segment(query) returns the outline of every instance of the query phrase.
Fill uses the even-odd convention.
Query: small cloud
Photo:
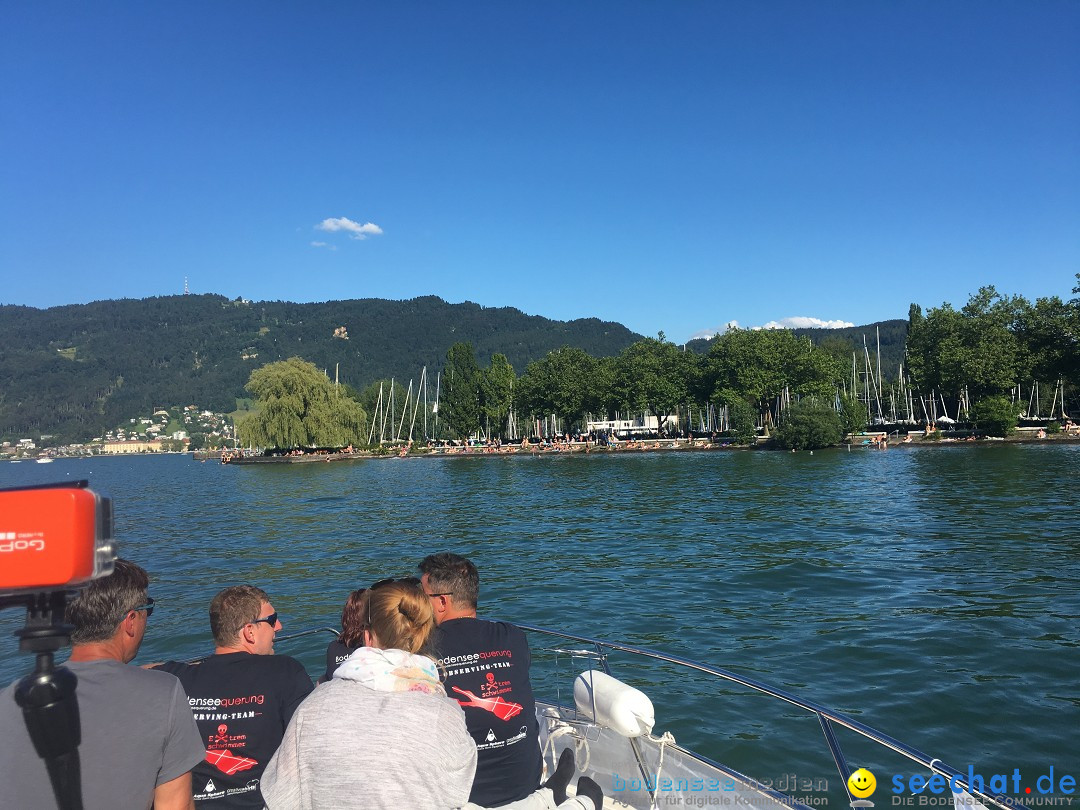
[[[312,247],[321,248],[325,248],[332,251],[336,251],[337,247],[328,243],[320,241],[313,241],[309,243]]]
[[[372,235],[381,235],[384,231],[377,225],[370,222],[362,224],[344,217],[337,218],[327,218],[314,227],[320,231],[333,232],[344,231],[349,233],[352,239],[363,240]]]
[[[854,323],[838,320],[825,320],[813,317],[801,316],[795,316],[769,322],[754,329],[790,329],[813,328],[835,329],[853,327]]]
[[[690,340],[701,339],[707,340],[731,330],[740,328],[737,320],[731,320],[722,326],[714,328],[708,328],[700,330],[691,335]]]
[[[853,327],[854,323],[838,320],[825,320],[813,317],[797,316],[770,321],[760,326],[747,327],[751,330],[817,328],[834,329]],[[711,339],[732,330],[743,328],[736,320],[732,320],[719,327],[702,329],[691,335],[690,339]]]

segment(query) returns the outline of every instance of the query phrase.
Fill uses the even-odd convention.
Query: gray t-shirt
[[[82,739],[79,750],[84,810],[106,810],[151,808],[155,787],[180,777],[206,756],[183,689],[175,676],[162,672],[145,670],[109,659],[64,664],[78,677],[76,695],[79,709]],[[15,684],[0,693],[0,806],[44,810],[57,807],[44,762],[38,756],[29,737],[21,709],[14,700]]]

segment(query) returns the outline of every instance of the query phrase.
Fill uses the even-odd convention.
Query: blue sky
[[[43,307],[117,297],[141,297],[190,291],[297,301],[437,295],[562,319],[595,316],[679,341],[734,321],[749,327],[796,317],[860,324],[907,315],[908,303],[961,305],[984,284],[1027,297],[1070,296],[1080,258],[1080,7],[1076,0],[888,2],[680,2],[302,3],[296,2],[60,3],[5,2],[0,13],[0,302]]]

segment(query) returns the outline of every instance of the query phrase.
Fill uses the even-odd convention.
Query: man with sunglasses
[[[88,810],[108,808],[156,808],[160,810],[189,810],[192,806],[191,769],[204,758],[204,748],[187,707],[187,699],[176,677],[127,665],[137,654],[155,604],[147,594],[149,580],[145,569],[118,558],[112,574],[91,583],[68,603],[64,618],[73,626],[71,656],[65,665],[77,678],[76,695],[81,731],[79,750],[82,806]],[[45,764],[33,747],[12,686],[0,693],[0,780],[5,808],[53,808],[57,806]]]
[[[224,589],[213,598],[210,607],[210,624],[215,643],[214,654],[194,664],[171,661],[159,666],[178,676],[184,687],[205,748],[205,759],[193,771],[192,786],[195,803],[198,808],[263,808],[259,784],[264,768],[276,751],[295,709],[314,688],[302,664],[290,657],[274,655],[275,634],[283,628],[266,592],[248,584]]]
[[[464,711],[467,727],[477,746],[478,760],[469,802],[486,807],[497,807],[526,798],[540,787],[542,764],[538,724],[529,672],[531,653],[524,632],[511,624],[476,618],[480,576],[474,563],[459,555],[446,552],[427,556],[419,565],[422,585],[431,602],[437,627],[433,636],[435,651],[448,695],[458,700]]]

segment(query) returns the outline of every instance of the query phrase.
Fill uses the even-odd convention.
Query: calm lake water
[[[267,589],[288,631],[335,623],[347,592],[384,576],[410,574],[423,555],[447,548],[470,556],[482,570],[482,614],[660,649],[740,672],[844,712],[962,770],[985,774],[1021,772],[1029,783],[1050,769],[1080,777],[1080,508],[1080,445],[1000,446],[805,453],[735,452],[369,460],[348,463],[241,467],[196,462],[185,456],[61,460],[51,465],[0,463],[0,487],[83,478],[114,500],[122,553],[150,570],[158,603],[139,663],[208,651],[207,602],[222,586],[248,581]],[[814,717],[725,685],[677,673],[647,687],[621,654],[611,659],[615,673],[647,689],[657,706],[658,730],[671,730],[681,743],[761,779],[837,777]],[[0,615],[0,675],[5,683],[31,668],[10,635],[22,619],[9,610]],[[845,732],[840,739],[852,763],[889,775],[915,771]],[[318,669],[325,639],[304,648],[278,647]],[[533,638],[538,667],[549,641]]]

